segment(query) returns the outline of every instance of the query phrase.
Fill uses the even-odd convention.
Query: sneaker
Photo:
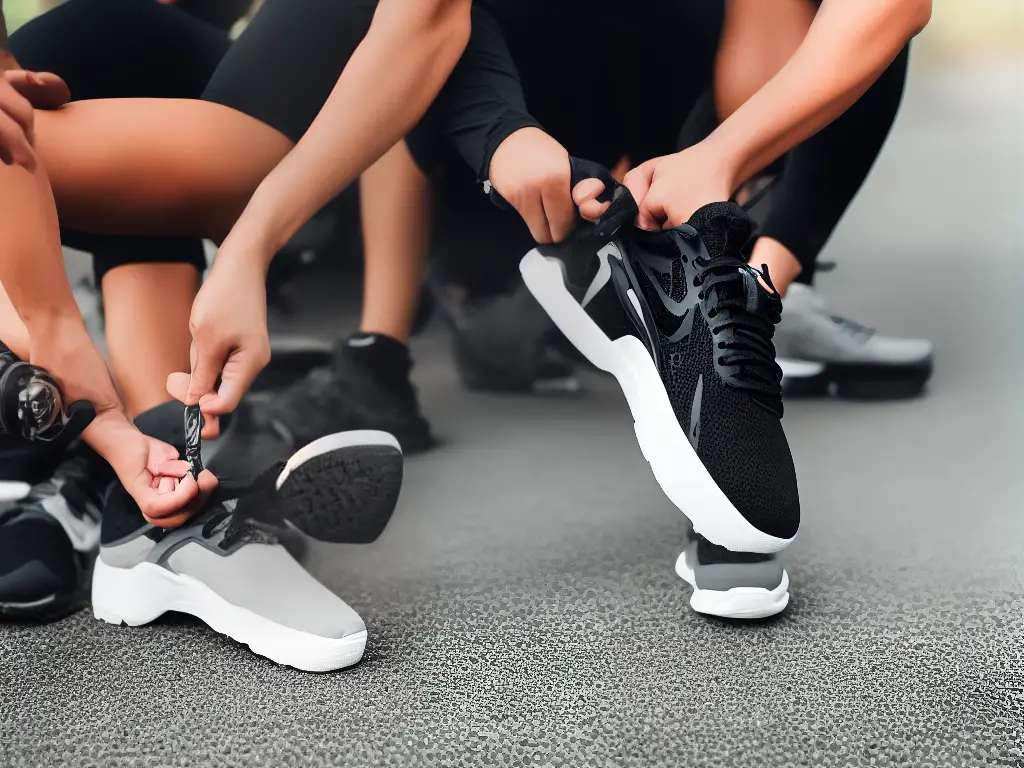
[[[436,303],[453,332],[453,350],[456,367],[464,387],[472,391],[493,392],[574,393],[580,391],[580,382],[570,361],[558,352],[555,345],[557,330],[532,295],[522,285],[509,294],[486,297],[470,297],[455,287],[430,280],[428,284]]]
[[[675,566],[677,574],[693,588],[689,605],[698,613],[732,619],[758,619],[775,615],[783,611],[789,603],[789,575],[774,554],[736,553],[713,544],[703,537],[691,531],[686,549],[679,555]]]
[[[911,397],[921,394],[933,370],[933,347],[929,340],[884,336],[871,329],[829,312],[823,298],[810,286],[794,282],[785,295],[783,319],[778,328],[775,342],[783,375],[783,391],[788,396],[819,396],[833,393],[841,398],[884,399]]]
[[[336,346],[333,362],[329,367],[316,369],[274,398],[260,416],[293,447],[300,447],[326,434],[355,430],[383,430],[395,436],[405,454],[429,449],[434,443],[429,424],[421,414],[418,399],[410,377],[412,363],[407,346],[392,338],[376,334],[357,334]]]
[[[50,479],[33,485],[26,498],[14,506],[0,512],[0,615],[12,618],[34,620],[54,620],[72,612],[81,606],[87,598],[88,575],[98,547],[100,534],[100,515],[105,494],[114,476],[105,463],[85,446],[75,443]]]
[[[712,204],[696,212],[689,223],[672,230],[649,233],[625,226],[609,239],[586,227],[564,244],[539,247],[526,255],[520,265],[526,284],[566,337],[596,366],[616,376],[631,410],[641,449],[666,495],[685,513],[699,533],[715,543],[735,551],[768,553],[781,550],[795,537],[799,524],[799,502],[794,466],[782,424],[781,374],[776,364],[771,340],[781,307],[778,296],[761,285],[771,279],[746,264],[740,251],[750,237],[750,222],[740,208],[732,204]]]
[[[287,521],[321,541],[371,542],[381,531],[397,501],[401,455],[394,440],[387,435],[350,433],[326,436],[302,449],[281,466],[273,466],[248,486],[239,487],[223,482],[201,512],[178,529],[162,530],[145,523],[131,499],[120,487],[113,493],[105,510],[100,551],[92,583],[93,612],[99,620],[133,626],[150,623],[169,610],[187,613],[276,663],[314,672],[333,671],[359,662],[368,636],[362,619],[343,601],[309,574],[279,541],[278,531]],[[392,460],[381,461],[385,445]]]

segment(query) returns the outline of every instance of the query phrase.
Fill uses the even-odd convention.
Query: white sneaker
[[[783,299],[782,321],[777,327],[774,339],[778,362],[783,372],[783,392],[791,396],[815,396],[829,394],[853,398],[882,399],[916,396],[921,393],[932,372],[933,348],[929,340],[883,336],[854,322],[829,313],[823,298],[808,285],[793,283]]]

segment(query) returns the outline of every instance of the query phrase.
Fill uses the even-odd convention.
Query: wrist
[[[721,173],[720,179],[728,188],[729,195],[734,194],[758,169],[751,170],[750,166],[753,153],[749,150],[749,144],[742,137],[731,131],[723,124],[698,145],[705,148],[713,159],[713,164]]]
[[[45,307],[38,310],[23,310],[19,313],[33,343],[71,336],[90,336],[84,321],[76,305],[73,310],[62,307]]]

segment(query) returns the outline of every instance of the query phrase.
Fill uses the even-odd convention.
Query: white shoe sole
[[[725,618],[750,620],[770,617],[783,611],[789,603],[789,581],[788,572],[783,571],[783,577],[778,587],[771,590],[758,587],[735,587],[725,591],[700,589],[697,585],[694,573],[686,561],[686,551],[678,556],[675,568],[677,574],[694,589],[690,601],[691,608],[698,613]]]
[[[775,537],[758,530],[743,517],[713,480],[680,427],[657,369],[646,347],[632,335],[613,341],[596,325],[565,287],[561,264],[547,259],[537,250],[532,250],[521,260],[520,269],[527,287],[571,343],[597,367],[613,375],[618,381],[634,419],[638,443],[658,482],[668,497],[691,521],[695,530],[713,543],[737,552],[773,553],[783,550],[793,540]]]
[[[131,568],[113,568],[97,558],[93,578],[92,595],[94,617],[110,623],[137,626],[151,622],[169,610],[194,615],[216,631],[248,646],[253,652],[277,663],[310,672],[328,672],[353,665],[362,658],[367,638],[366,630],[341,638],[322,637],[283,626],[225,600],[204,584],[193,578],[173,573],[153,563],[142,563]]]
[[[32,487],[27,483],[16,481],[0,481],[0,503],[18,501],[24,499],[29,493]]]

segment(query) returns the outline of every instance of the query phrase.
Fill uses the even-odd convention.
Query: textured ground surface
[[[401,507],[389,532],[369,548],[316,548],[310,566],[364,616],[372,636],[365,661],[350,672],[314,677],[279,668],[183,616],[133,630],[98,623],[87,613],[41,628],[0,626],[0,766],[234,766],[441,765],[937,767],[1024,765],[1024,534],[1020,331],[1021,139],[1023,69],[978,69],[919,78],[884,160],[829,252],[843,267],[820,281],[823,291],[852,316],[894,331],[932,336],[938,344],[938,370],[929,396],[907,404],[791,403],[785,420],[799,468],[806,525],[787,557],[795,590],[790,610],[776,621],[750,626],[703,619],[688,611],[688,590],[672,573],[684,522],[658,491],[636,446],[621,397],[608,380],[589,378],[590,396],[570,402],[466,395],[458,387],[440,334],[420,342],[418,375],[425,406],[447,445],[409,463]]]

